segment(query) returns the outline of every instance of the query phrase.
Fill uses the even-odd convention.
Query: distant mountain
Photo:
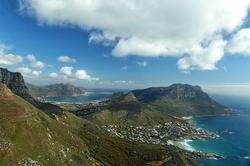
[[[99,166],[102,165],[114,165],[125,166],[129,165],[133,166],[156,165],[156,163],[162,163],[160,165],[182,165],[186,166],[191,165],[197,166],[199,164],[192,159],[188,158],[185,152],[174,146],[165,146],[145,144],[141,144],[129,141],[125,139],[110,137],[98,126],[82,118],[79,118],[65,111],[60,115],[53,114],[53,119],[20,97],[14,94],[5,85],[0,83],[0,139],[0,165],[34,165],[38,166],[47,165],[82,165],[86,166],[93,165]]]
[[[74,86],[69,83],[65,84],[62,83],[58,84],[43,86],[34,86],[36,85],[26,83],[27,88],[28,86],[29,92],[33,97],[38,97],[53,96],[59,97],[57,96],[63,97],[80,96],[84,95],[85,93],[84,91]]]
[[[168,87],[156,87],[145,89],[132,91],[125,95],[121,93],[115,95],[114,94],[110,101],[105,102],[109,105],[102,109],[102,111],[98,111],[85,117],[94,122],[103,125],[107,124],[114,125],[158,125],[156,124],[172,121],[180,121],[180,119],[175,117],[191,116],[212,115],[219,115],[230,114],[228,108],[218,103],[212,99],[198,86],[194,86],[186,84],[174,84]]]
[[[218,103],[209,97],[206,93],[202,91],[201,87],[197,85],[193,86],[188,84],[174,84],[168,87],[156,87],[140,90],[136,90],[132,91],[136,98],[142,103],[146,103],[151,105],[158,109],[167,113],[174,116],[185,116],[206,115],[211,115],[228,114],[228,108]]]

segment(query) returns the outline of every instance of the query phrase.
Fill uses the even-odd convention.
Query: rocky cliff
[[[29,93],[28,89],[25,84],[23,77],[19,72],[12,72],[7,70],[9,69],[1,68],[0,69],[0,83],[4,84],[15,94],[21,97],[39,109],[43,110],[46,113],[50,115],[53,113],[57,114],[61,114],[62,113],[62,109],[60,107],[53,105],[49,103],[41,103],[36,101]]]
[[[31,97],[28,92],[28,89],[25,85],[23,77],[19,72],[11,72],[4,68],[0,68],[0,83],[2,83],[6,85],[13,93],[27,100],[32,100]]]

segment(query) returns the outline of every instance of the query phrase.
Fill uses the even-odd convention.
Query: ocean
[[[237,116],[225,116],[203,117],[194,117],[190,119],[196,123],[196,127],[204,130],[218,133],[218,138],[211,138],[203,140],[182,140],[175,142],[176,145],[184,149],[192,151],[201,151],[213,153],[224,157],[218,160],[214,159],[197,159],[197,161],[201,163],[205,166],[250,166],[250,116],[244,114],[250,114],[250,97],[225,96],[217,95],[210,95],[213,99],[222,104],[229,107],[234,109],[233,113],[241,114]]]
[[[114,92],[85,92],[85,95],[83,96],[67,97],[46,97],[49,101],[54,102],[65,102],[80,103],[84,103],[92,101],[99,100],[112,96]]]

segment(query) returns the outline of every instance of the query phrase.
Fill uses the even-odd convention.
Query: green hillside
[[[134,165],[172,165],[199,165],[193,160],[188,158],[183,151],[173,146],[165,146],[135,143],[124,139],[119,138],[109,137],[101,128],[94,124],[81,118],[79,118],[65,111],[60,115],[53,115],[53,119],[49,116],[18,96],[13,94],[5,85],[0,84],[0,127],[1,131],[0,136],[0,165],[86,165],[117,165],[121,166]]]
[[[150,126],[155,125],[166,122],[173,121],[181,121],[178,119],[174,118],[174,117],[167,114],[154,108],[152,105],[139,102],[132,92],[130,92],[117,101],[116,102],[117,99],[113,102],[108,101],[109,105],[92,114],[85,116],[84,117],[97,124],[102,125],[134,125],[132,126],[145,125]]]
[[[28,162],[32,162],[39,163],[43,165],[61,165],[62,163],[70,165],[76,165],[80,164],[85,165],[92,165],[88,158],[89,154],[86,144],[75,134],[71,131],[77,126],[72,125],[68,127],[58,116],[58,120],[52,119],[43,112],[37,109],[32,105],[13,93],[2,84],[1,83],[0,108],[0,125],[1,131],[0,135],[1,139],[0,146],[0,165],[18,165],[18,163],[24,164]],[[81,119],[75,118],[74,123],[84,123]],[[64,116],[65,119],[68,119],[70,115],[67,112]]]

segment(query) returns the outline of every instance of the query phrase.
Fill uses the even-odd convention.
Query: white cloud
[[[75,63],[76,61],[76,59],[71,59],[70,57],[66,56],[59,56],[57,59],[58,61],[71,63]]]
[[[86,71],[82,70],[77,70],[75,74],[75,77],[78,79],[86,80],[90,81],[95,80],[99,80],[99,78],[92,78],[88,75],[87,75]]]
[[[35,62],[31,62],[31,64],[30,64],[32,68],[39,68],[40,69],[45,67],[46,66],[45,63],[41,62],[42,61],[39,61]]]
[[[137,0],[111,0],[107,1],[97,0],[90,1],[40,0],[19,0],[20,10],[25,12],[37,19],[40,25],[73,26],[77,26],[83,29],[91,32],[89,42],[101,42],[105,45],[115,45],[111,55],[118,57],[133,55],[156,57],[159,56],[170,56],[180,58],[177,65],[180,69],[187,70],[213,70],[217,69],[216,64],[224,56],[224,48],[227,42],[222,35],[226,33],[229,35],[238,30],[243,23],[248,11],[250,0],[219,0],[191,0],[187,1],[177,0],[172,1],[160,0],[149,1]],[[240,48],[241,52],[247,50]],[[233,53],[236,51],[228,49]],[[217,36],[221,36],[219,40]]]
[[[208,43],[208,45],[204,47],[200,45],[193,45],[189,50],[189,55],[185,56],[182,58],[177,62],[178,68],[179,68],[183,70],[215,70],[218,68],[214,65],[224,56],[224,48],[227,43],[226,41],[222,40],[220,36],[218,36],[217,39],[213,39],[212,42]]]
[[[27,67],[20,67],[15,70],[19,72],[23,75],[27,75],[31,73],[33,71]]]
[[[104,42],[102,43],[106,46],[114,45],[115,39],[115,37],[117,36],[106,33],[102,34],[97,32],[92,32],[90,35],[89,39],[89,43],[94,42],[98,42],[96,43],[100,42]]]
[[[61,78],[65,79],[78,80],[84,80],[93,81],[97,81],[100,79],[98,78],[93,78],[89,75],[87,73],[85,70],[77,70],[76,73],[72,73],[73,67],[65,66],[60,69],[60,71],[61,75],[58,74],[53,72],[49,76],[53,78]]]
[[[250,28],[246,28],[248,29],[242,29],[236,33],[233,37],[229,42],[227,47],[227,51],[231,53],[240,53],[245,55],[246,56],[250,56]]]
[[[36,60],[36,59],[34,55],[29,54],[29,56],[28,54],[26,58],[31,62],[37,61]]]
[[[26,58],[30,61],[30,66],[33,68],[37,68],[41,69],[47,66],[46,65],[46,64],[40,61],[37,61],[34,55],[29,54],[29,56],[28,54]]]
[[[8,54],[5,53],[6,50],[10,50],[10,48],[5,45],[0,43],[0,65],[15,65],[23,61],[23,57],[18,55]]]
[[[139,66],[146,67],[148,63],[147,61],[142,61],[144,62],[137,62],[137,63]]]
[[[60,76],[56,73],[53,72],[48,75],[53,78],[58,78]]]
[[[27,67],[18,67],[20,68],[16,68],[16,71],[20,72],[24,77],[35,78],[35,77],[39,77],[42,73],[42,71],[36,71],[31,69]]]
[[[60,73],[66,74],[68,76],[72,75],[72,71],[73,67],[72,67],[64,66],[66,67],[62,67],[60,70]]]
[[[37,77],[39,77],[42,73],[42,71],[32,71],[32,74]]]

